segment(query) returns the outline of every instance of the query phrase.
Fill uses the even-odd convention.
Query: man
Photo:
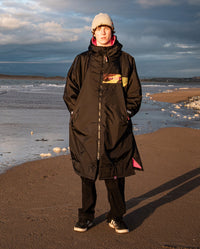
[[[96,193],[95,182],[97,178],[105,180],[108,193],[108,198],[110,205],[110,210],[107,216],[107,221],[110,227],[115,229],[116,233],[125,233],[129,232],[128,228],[123,220],[123,216],[126,212],[124,192],[125,184],[125,177],[136,174],[134,167],[142,169],[141,162],[132,130],[132,126],[131,117],[137,113],[140,107],[142,98],[140,82],[137,73],[134,58],[121,50],[122,46],[118,41],[114,33],[114,26],[110,16],[104,13],[100,13],[94,17],[91,30],[93,34],[88,51],[82,53],[76,57],[68,73],[66,83],[64,94],[64,100],[71,114],[69,130],[70,136],[69,141],[73,166],[76,173],[81,177],[82,183],[82,208],[79,209],[79,219],[74,228],[75,231],[84,232],[93,225],[96,201]]]

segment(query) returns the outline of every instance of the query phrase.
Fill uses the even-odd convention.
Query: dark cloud
[[[165,0],[161,1],[157,0],[128,0],[123,2],[116,0],[115,2],[106,0],[98,1],[83,0],[71,1],[62,0],[14,1],[1,1],[0,18],[0,73],[6,73],[6,68],[17,73],[24,71],[25,75],[32,62],[33,73],[38,73],[42,68],[48,75],[48,70],[51,68],[49,72],[54,73],[58,72],[63,76],[62,72],[65,62],[69,66],[71,62],[77,54],[87,49],[91,36],[90,27],[93,17],[100,12],[108,12],[112,17],[116,30],[116,34],[119,40],[123,45],[123,49],[135,56],[139,73],[143,76],[180,76],[189,77],[195,75],[200,75],[200,36],[198,31],[200,23],[200,5],[198,0]],[[14,62],[9,64],[5,62]]]

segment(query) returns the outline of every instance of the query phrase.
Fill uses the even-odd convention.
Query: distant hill
[[[168,77],[149,78],[141,79],[141,81],[146,82],[162,82],[169,83],[167,82],[172,83],[200,83],[200,76],[195,76],[197,77],[183,78],[178,78],[172,77],[166,78]]]
[[[163,77],[145,78],[141,78],[141,81],[144,82],[153,82],[178,83],[200,83],[200,76],[195,76],[197,77],[183,78],[167,77]],[[0,79],[28,79],[45,80],[65,80],[65,77],[57,76],[50,77],[29,75],[14,75],[0,74]]]
[[[0,79],[29,79],[44,80],[65,80],[65,78],[60,76],[47,77],[43,76],[36,76],[32,75],[34,76],[28,75],[12,75],[0,74]]]

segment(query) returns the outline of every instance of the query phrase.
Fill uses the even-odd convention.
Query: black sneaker
[[[110,223],[109,221],[109,225],[112,229],[113,227],[117,233],[122,233],[120,234],[124,233],[128,233],[129,231],[128,227],[127,226],[123,220],[122,218],[118,219],[111,219]]]
[[[87,221],[78,221],[74,227],[74,231],[80,232],[84,232],[88,230],[89,228],[93,226],[93,222],[89,220],[85,220]]]

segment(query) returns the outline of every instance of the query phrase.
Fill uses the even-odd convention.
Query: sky
[[[88,49],[91,37],[91,23],[95,15],[101,12],[108,13],[111,17],[114,23],[117,38],[123,46],[123,50],[131,54],[135,59],[139,77],[187,77],[200,76],[200,0],[106,0],[25,0],[0,0],[0,74],[13,74],[55,76],[66,76],[68,70],[76,55]]]

